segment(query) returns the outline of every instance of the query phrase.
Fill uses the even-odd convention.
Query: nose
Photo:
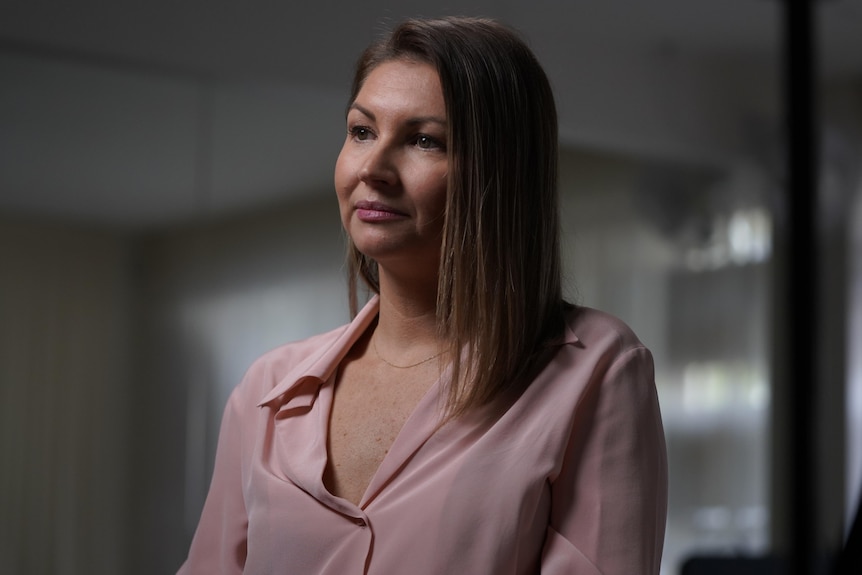
[[[394,185],[398,179],[396,152],[384,142],[379,141],[375,145],[369,146],[362,163],[359,168],[359,179],[364,183],[370,185]]]

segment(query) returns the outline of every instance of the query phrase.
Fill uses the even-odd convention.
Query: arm
[[[246,553],[247,516],[242,489],[241,435],[240,416],[237,404],[237,395],[235,391],[230,397],[225,408],[220,431],[212,481],[197,529],[193,539],[187,560],[179,570],[178,575],[192,575],[241,574],[245,563]]]
[[[618,356],[591,384],[577,408],[569,443],[559,475],[551,479],[551,518],[542,559],[542,574],[582,573],[586,575],[658,575],[664,539],[667,503],[667,466],[665,444],[654,380],[652,357],[647,349],[638,346]]]

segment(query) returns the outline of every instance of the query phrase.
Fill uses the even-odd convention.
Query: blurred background
[[[696,555],[762,555],[787,550],[793,503],[787,492],[793,449],[785,336],[794,332],[797,308],[786,304],[784,265],[799,255],[786,248],[787,192],[783,4],[776,0],[573,0],[569,2],[499,0],[305,3],[213,0],[75,0],[5,0],[0,6],[0,556],[7,574],[172,574],[184,559],[208,487],[220,417],[227,396],[254,358],[275,346],[347,322],[342,235],[331,181],[334,162],[343,140],[343,116],[353,63],[366,44],[403,17],[460,14],[493,16],[519,29],[543,62],[557,94],[562,137],[561,188],[568,297],[623,317],[654,352],[671,469],[670,504],[663,574],[679,574],[685,560]],[[818,181],[816,201],[816,331],[807,334],[818,373],[812,381],[816,513],[813,518],[818,549],[830,553],[840,546],[862,486],[862,83],[862,1],[815,2]]]

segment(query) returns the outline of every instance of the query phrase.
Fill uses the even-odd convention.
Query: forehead
[[[428,63],[405,60],[391,60],[379,64],[367,76],[355,99],[355,104],[367,109],[378,108],[397,110],[421,110],[423,114],[432,114],[445,117],[445,105],[438,73],[434,67]]]

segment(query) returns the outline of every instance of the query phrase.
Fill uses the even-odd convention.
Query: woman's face
[[[447,129],[445,106],[438,74],[432,65],[402,60],[381,63],[369,74],[347,113],[347,136],[335,167],[335,184],[343,226],[360,252],[377,261],[381,271],[436,273],[439,260],[446,196],[448,164],[446,149]]]

